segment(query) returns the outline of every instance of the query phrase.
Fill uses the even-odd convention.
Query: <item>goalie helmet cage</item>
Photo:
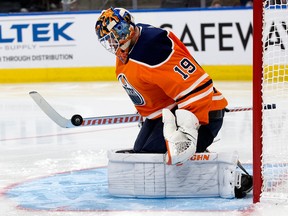
[[[254,0],[253,7],[253,174],[254,178],[253,199],[253,203],[260,202],[288,203],[288,106],[288,6],[285,0]],[[276,102],[276,109],[270,110],[264,110],[264,104],[270,104]]]

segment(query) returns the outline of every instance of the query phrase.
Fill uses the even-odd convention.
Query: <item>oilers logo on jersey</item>
[[[119,74],[117,78],[119,82],[120,82],[122,86],[125,90],[136,107],[137,106],[146,105],[143,97],[128,81],[125,75],[121,73],[122,74]]]

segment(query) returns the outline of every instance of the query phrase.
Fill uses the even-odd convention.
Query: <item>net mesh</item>
[[[263,36],[262,40],[263,44],[263,72],[262,83],[263,111],[262,117],[263,125],[263,130],[262,169],[263,185],[260,201],[288,202],[288,82],[288,5],[286,1],[282,0],[276,1],[267,0],[263,2]],[[276,109],[264,109],[264,104],[272,104],[276,103]]]

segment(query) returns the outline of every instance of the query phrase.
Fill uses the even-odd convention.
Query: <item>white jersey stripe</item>
[[[217,101],[217,100],[221,100],[225,97],[222,95],[217,95],[219,96],[214,96],[213,95],[212,100]]]
[[[146,117],[146,118],[151,119],[153,119],[154,118],[162,115],[162,110],[163,109],[159,110],[153,113]],[[176,103],[170,105],[166,107],[164,107],[171,110],[172,109],[176,106]]]
[[[199,100],[207,96],[213,92],[213,87],[210,88],[206,91],[196,96],[191,98],[188,100],[178,104],[178,108],[181,108],[187,106],[187,105]]]
[[[184,96],[193,90],[204,80],[208,77],[208,74],[206,73],[204,74],[197,80],[187,89],[183,91],[174,98],[174,100],[176,100],[182,97],[183,96]]]

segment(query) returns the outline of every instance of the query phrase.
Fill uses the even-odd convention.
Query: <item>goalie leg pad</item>
[[[240,171],[237,171],[236,168],[237,168],[238,154],[235,152],[234,154],[226,153],[222,153],[218,154],[218,160],[223,162],[225,161],[229,163],[220,163],[219,166],[219,192],[221,197],[226,198],[230,198],[235,197],[235,187],[240,187],[241,183],[241,175]]]
[[[235,198],[234,190],[239,181],[239,174],[236,170],[238,155],[229,153],[197,153],[186,163],[181,166],[170,166],[165,164],[165,154],[149,154],[127,153],[117,153],[114,151],[109,151],[108,154],[109,161],[108,166],[108,188],[111,195],[123,197],[137,197],[154,198],[177,197],[214,197]]]

